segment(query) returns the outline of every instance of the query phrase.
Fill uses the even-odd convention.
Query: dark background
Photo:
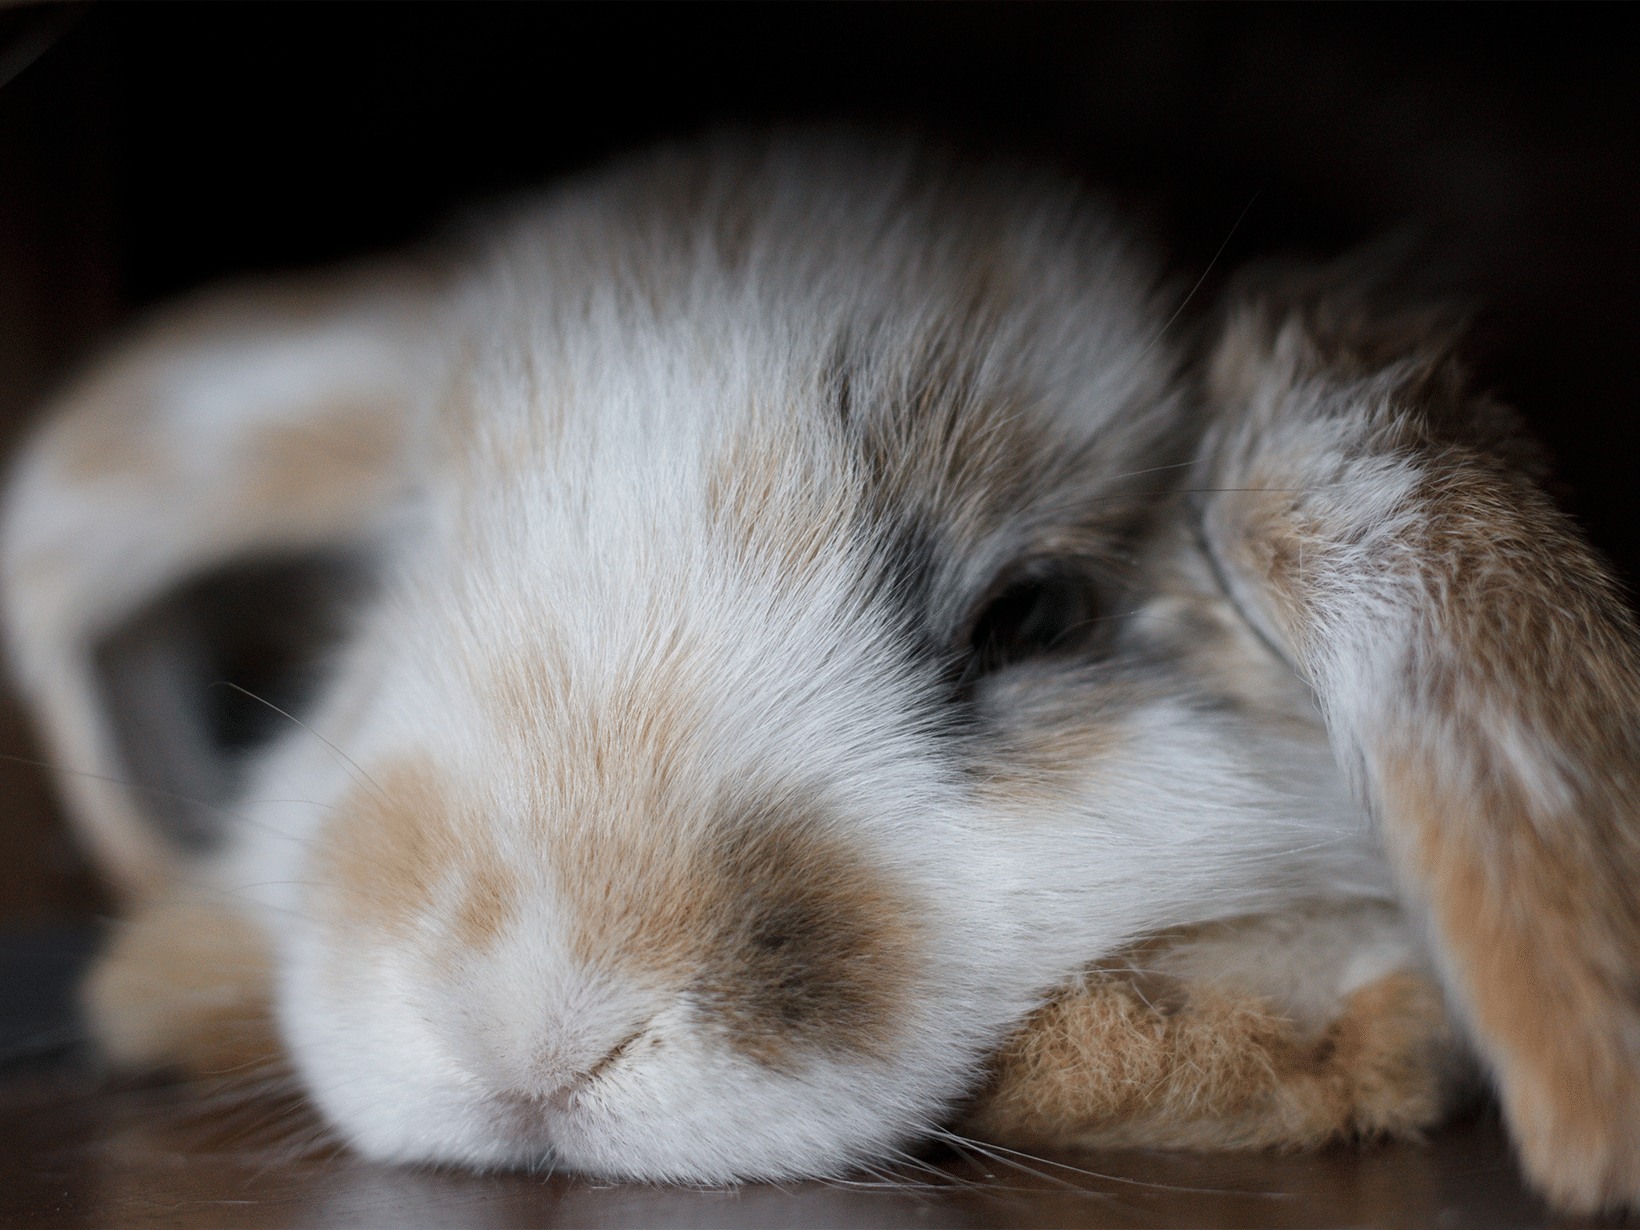
[[[1478,305],[1469,356],[1482,382],[1521,409],[1558,460],[1564,500],[1631,584],[1640,574],[1635,467],[1636,310],[1640,305],[1640,92],[1622,7],[959,5],[307,5],[103,4],[0,7],[0,448],[74,362],[133,312],[169,294],[238,271],[299,266],[411,240],[485,194],[521,188],[643,142],[728,122],[821,119],[910,127],[1055,163],[1105,190],[1160,241],[1186,285],[1208,272],[1200,304],[1226,272],[1257,255],[1332,255],[1413,223],[1425,232],[1452,282]],[[0,918],[85,913],[101,903],[56,829],[39,771],[0,763]],[[32,756],[20,719],[0,711],[0,752]]]

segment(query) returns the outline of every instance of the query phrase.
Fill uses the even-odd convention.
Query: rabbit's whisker
[[[209,686],[229,688],[263,705],[310,735],[328,749],[358,785],[360,778],[373,789],[378,800],[386,803],[388,796],[367,772],[331,741],[290,713],[255,693],[231,681],[220,679]]]

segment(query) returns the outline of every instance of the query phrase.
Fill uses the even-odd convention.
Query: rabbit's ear
[[[1530,479],[1530,461],[1502,411],[1464,392],[1458,367],[1426,339],[1442,330],[1435,318],[1373,316],[1362,303],[1321,292],[1248,300],[1230,316],[1207,366],[1208,397],[1218,415],[1195,475],[1204,544],[1227,591],[1246,617],[1314,688],[1338,761],[1378,827],[1408,902],[1422,915],[1448,996],[1494,1076],[1528,1174],[1564,1208],[1586,1210],[1640,1202],[1640,670],[1635,624],[1606,568]]]
[[[319,290],[266,287],[207,296],[153,323],[70,390],[19,459],[6,499],[2,580],[13,669],[40,716],[52,762],[82,835],[118,886],[147,897],[174,874],[178,856],[209,847],[247,755],[289,708],[311,689],[316,654],[340,631],[339,613],[368,581],[368,556],[404,509],[429,389],[435,382],[421,286],[410,279],[371,275]]]

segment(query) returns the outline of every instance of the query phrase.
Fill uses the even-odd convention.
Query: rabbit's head
[[[1557,804],[1556,737],[1508,677],[1464,674],[1465,616],[1443,617],[1417,590],[1454,548],[1425,545],[1426,455],[1467,466],[1582,550],[1520,479],[1448,442],[1487,418],[1465,402],[1430,429],[1430,362],[1402,353],[1354,367],[1302,310],[1233,309],[1211,362],[1187,367],[1151,263],[1103,214],[1063,186],[823,142],[672,150],[571,185],[472,234],[433,272],[354,275],[304,297],[262,290],[207,298],[159,323],[82,383],[28,451],[11,492],[4,556],[14,663],[42,713],[83,833],[144,912],[171,921],[99,974],[92,1000],[111,1048],[141,1062],[188,1048],[127,1001],[132,985],[180,987],[158,1017],[208,1020],[223,994],[264,995],[303,1086],[343,1137],[378,1158],[497,1165],[562,1164],[608,1174],[696,1181],[832,1173],[929,1131],[981,1078],[986,1058],[1045,999],[1137,936],[1332,903],[1389,903],[1410,886],[1457,1005],[1504,1080],[1518,1059],[1486,1015],[1493,993],[1441,910],[1450,887],[1425,875],[1423,813],[1476,797],[1471,767],[1527,808]],[[1333,965],[1418,966],[1416,945],[1377,936]],[[171,973],[217,924],[219,974]],[[1427,646],[1444,682],[1408,681],[1406,650]],[[1629,627],[1589,564],[1601,620]],[[1488,715],[1480,753],[1461,723]],[[1324,997],[1360,984],[1332,969]]]

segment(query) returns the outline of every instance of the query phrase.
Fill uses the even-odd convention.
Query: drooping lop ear
[[[6,497],[0,554],[11,665],[38,717],[59,783],[81,836],[117,885],[143,899],[174,876],[179,855],[209,846],[247,754],[269,733],[267,706],[224,684],[233,683],[283,708],[311,689],[315,651],[340,631],[342,609],[368,582],[370,553],[405,508],[439,352],[429,341],[428,287],[416,277],[373,271],[318,285],[259,287],[207,294],[151,322],[67,392],[18,459]]]
[[[1500,410],[1465,392],[1461,370],[1443,353],[1437,317],[1375,313],[1363,298],[1328,291],[1325,279],[1293,292],[1247,296],[1228,317],[1205,376],[1217,418],[1196,473],[1204,545],[1240,611],[1315,689],[1338,760],[1376,823],[1408,902],[1422,918],[1451,1002],[1495,1078],[1510,1127],[1531,1180],[1562,1207],[1578,1210],[1640,1204],[1640,668],[1635,623],[1605,566],[1532,482],[1530,454]]]

